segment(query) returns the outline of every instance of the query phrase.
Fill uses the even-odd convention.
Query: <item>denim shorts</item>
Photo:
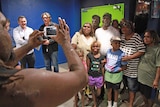
[[[88,85],[91,86],[96,86],[97,88],[101,88],[103,85],[103,76],[97,77],[95,77],[89,76],[89,81]]]
[[[137,78],[133,78],[125,76],[123,76],[123,83],[128,87],[130,91],[137,92],[139,88],[139,84]]]

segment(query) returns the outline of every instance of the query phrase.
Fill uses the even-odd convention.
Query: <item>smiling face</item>
[[[18,24],[22,27],[20,28],[25,29],[27,26],[27,21],[25,17],[19,17],[18,20]]]
[[[113,51],[115,51],[119,49],[120,49],[120,41],[116,40],[113,40],[111,43]]]
[[[85,23],[82,28],[82,30],[85,36],[88,35],[86,36],[90,35],[90,34],[92,30],[92,25],[88,23]]]
[[[104,16],[102,20],[103,26],[105,27],[109,27],[111,22],[111,18],[107,16]]]
[[[91,46],[91,51],[94,55],[95,54],[99,53],[100,49],[100,45],[101,46],[99,42],[98,41],[94,41]]]

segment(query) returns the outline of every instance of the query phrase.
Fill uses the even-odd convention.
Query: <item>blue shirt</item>
[[[119,68],[120,70],[121,65],[127,65],[127,62],[123,62],[122,59],[123,56],[125,55],[124,52],[119,49],[119,50],[113,52],[112,49],[109,49],[107,52],[107,53],[106,57],[107,61],[105,65],[105,69],[110,72],[118,72]]]

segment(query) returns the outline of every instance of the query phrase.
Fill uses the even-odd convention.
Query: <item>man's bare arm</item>
[[[4,94],[0,96],[0,99],[6,99],[0,102],[0,106],[5,104],[6,106],[3,107],[8,107],[12,106],[17,107],[55,107],[60,104],[61,104],[66,101],[73,97],[76,93],[86,85],[88,81],[88,76],[82,63],[82,62],[77,54],[73,48],[70,42],[69,28],[63,19],[59,19],[59,27],[57,27],[57,36],[52,38],[53,39],[62,46],[63,49],[68,62],[68,65],[70,72],[64,72],[60,71],[60,73],[56,73],[47,71],[43,69],[25,69],[21,70],[14,75],[16,76],[21,76],[25,78],[21,79],[20,79],[10,84],[4,85],[3,87],[9,91],[2,92],[5,93]],[[32,46],[30,42],[29,44],[24,47],[26,47],[26,51],[24,52],[23,50],[23,53],[27,52],[28,50],[33,48],[33,44]],[[6,96],[7,94],[14,97],[11,98]],[[38,31],[34,34],[37,35]],[[23,103],[20,102],[25,102],[25,106]],[[15,77],[11,77],[10,79],[14,78]],[[21,53],[20,56],[22,55]],[[12,103],[7,103],[10,102]]]
[[[36,30],[30,35],[28,43],[21,47],[14,50],[13,50],[15,55],[15,59],[13,60],[8,60],[10,61],[6,62],[6,65],[13,66],[15,66],[17,63],[19,61],[31,50],[34,48],[35,48],[42,44],[45,40],[41,41],[38,39],[39,37],[43,35],[43,32]]]

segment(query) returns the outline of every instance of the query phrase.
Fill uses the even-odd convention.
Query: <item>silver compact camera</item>
[[[56,36],[56,27],[54,26],[45,26],[44,29],[44,35],[48,37]]]

